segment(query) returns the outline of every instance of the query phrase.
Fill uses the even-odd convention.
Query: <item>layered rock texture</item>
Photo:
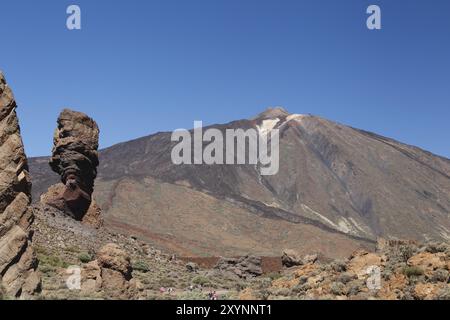
[[[137,291],[136,286],[136,282],[132,277],[132,269],[130,257],[119,245],[110,242],[100,249],[97,254],[97,259],[85,265],[82,272],[82,285],[81,290],[88,294],[101,291],[106,295],[115,299],[130,299],[135,297]]]
[[[63,211],[77,220],[86,220],[96,225],[100,225],[98,206],[92,202],[92,196],[94,185],[94,181],[97,175],[97,167],[99,163],[97,148],[98,150],[99,129],[95,121],[83,113],[65,109],[61,113],[57,121],[58,126],[55,132],[53,154],[49,162],[51,169],[59,175],[62,183],[50,187],[47,193],[40,198],[42,202],[56,207]]]
[[[18,120],[15,110],[17,106],[13,94],[2,73],[0,71],[0,287],[4,288],[6,296],[18,298],[29,298],[40,289],[40,278],[36,271],[37,263],[31,243],[32,235],[30,228],[33,221],[33,214],[29,207],[31,199],[31,185],[28,172],[27,160],[22,142]]]

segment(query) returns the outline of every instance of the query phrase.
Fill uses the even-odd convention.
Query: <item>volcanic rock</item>
[[[129,255],[116,244],[110,243],[101,248],[97,254],[97,259],[85,265],[82,272],[82,290],[87,293],[91,293],[97,291],[103,291],[113,299],[128,299],[133,297],[136,292],[138,284],[136,280],[132,278],[132,268]]]
[[[59,183],[54,185],[50,186],[47,192],[41,195],[40,200],[41,204],[49,205],[56,208],[62,212],[72,212],[70,207],[67,204],[64,199],[64,193],[66,189],[66,185]],[[94,199],[92,199],[89,208],[81,219],[82,223],[98,229],[103,226],[104,222],[102,216],[102,211]]]
[[[30,227],[33,221],[33,214],[29,207],[31,199],[31,184],[29,178],[27,160],[22,142],[18,120],[15,110],[17,106],[13,94],[2,73],[0,71],[0,287],[4,288],[6,296],[18,298],[29,298],[40,289],[40,278],[36,271],[37,264],[34,252],[31,246],[32,234]]]
[[[426,273],[424,274],[432,275],[432,272],[436,270],[441,269],[447,268],[448,265],[446,261],[447,257],[444,253],[438,253],[434,254],[427,252],[423,252],[411,257],[408,261],[408,265],[414,267],[418,267]]]
[[[301,256],[295,251],[290,249],[287,249],[283,251],[282,260],[283,267],[284,266],[289,268],[290,267],[302,265],[303,263]]]
[[[226,272],[230,272],[236,275],[241,278],[250,278],[262,275],[262,261],[261,257],[252,256],[248,255],[240,258],[221,258],[216,264],[215,268]]]
[[[49,163],[52,170],[60,175],[61,181],[64,185],[64,189],[60,190],[50,190],[57,196],[53,199],[49,199],[47,203],[65,211],[69,215],[78,220],[82,220],[91,205],[94,182],[97,175],[98,157],[98,147],[99,129],[95,121],[83,113],[74,111],[68,109],[64,109],[57,120],[58,126],[55,132],[54,139],[53,155]]]

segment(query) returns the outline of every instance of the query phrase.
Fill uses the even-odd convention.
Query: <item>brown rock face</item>
[[[241,278],[250,278],[262,275],[262,261],[261,257],[247,255],[249,256],[238,258],[228,258],[222,257],[218,262],[215,268],[223,271],[230,272],[236,275]]]
[[[84,266],[82,273],[82,290],[85,292],[90,293],[102,290],[109,296],[114,299],[131,299],[136,293],[136,280],[132,278],[132,270],[130,258],[117,244],[110,243],[101,248],[97,254],[97,259]]]
[[[64,198],[64,194],[66,190],[66,185],[59,183],[54,185],[50,186],[47,192],[41,195],[40,200],[41,203],[53,206],[63,212],[72,212],[71,208],[68,206]],[[91,200],[90,206],[84,215],[81,219],[82,223],[98,229],[103,226],[104,222],[101,209],[98,205],[95,200]]]
[[[31,232],[30,227],[33,220],[33,214],[29,208],[31,197],[30,189],[31,185],[29,178],[27,160],[24,150],[17,116],[15,110],[17,106],[12,93],[2,73],[0,73],[0,287],[3,286],[7,296],[19,298],[28,298],[40,289],[40,278],[36,271],[37,262],[31,244]]]
[[[62,202],[66,213],[78,220],[82,220],[91,205],[91,196],[93,192],[94,182],[97,175],[98,157],[98,147],[99,129],[95,121],[83,113],[65,109],[61,113],[57,121],[58,125],[54,137],[54,145],[52,157],[49,164],[52,169],[61,176],[61,181],[65,187],[58,199],[54,204],[60,208]]]
[[[303,265],[303,262],[301,257],[295,250],[287,249],[283,251],[282,260],[282,262],[283,266],[290,267],[296,266]]]

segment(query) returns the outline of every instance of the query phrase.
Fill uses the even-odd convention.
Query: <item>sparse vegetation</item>
[[[435,271],[431,277],[430,280],[432,283],[443,282],[448,282],[449,278],[449,273],[447,270],[441,269],[439,269]]]
[[[272,281],[278,279],[282,277],[282,274],[279,272],[272,272],[267,274],[266,273],[265,277],[270,278]]]
[[[411,246],[401,246],[400,249],[401,254],[404,262],[406,262],[414,255],[415,251]]]
[[[194,284],[203,286],[210,285],[211,283],[210,279],[206,278],[208,277],[200,276],[200,275],[193,278],[192,283]]]
[[[0,300],[5,300],[5,295],[3,287],[0,285]]]
[[[269,290],[265,289],[263,290],[257,291],[256,294],[256,298],[262,300],[268,300],[269,296],[270,298],[271,292]]]
[[[320,261],[288,269],[266,268],[270,272],[254,277],[240,277],[232,272],[211,266],[201,268],[196,272],[190,272],[183,260],[171,260],[169,254],[125,237],[120,237],[117,242],[129,253],[134,271],[133,276],[138,284],[135,298],[163,300],[205,300],[209,291],[215,290],[220,300],[229,299],[302,299],[445,299],[449,299],[449,292],[441,287],[448,282],[448,257],[443,246],[438,248],[432,247],[427,251],[427,245],[418,245],[407,243],[385,247],[378,252],[362,252],[356,253],[347,259]],[[46,289],[44,299],[80,299],[80,294],[76,292],[69,292],[65,286],[63,267],[90,261],[96,250],[88,241],[81,242],[73,241],[72,246],[62,249],[58,246],[42,246],[36,250],[39,260],[39,269],[42,273],[43,287]],[[380,264],[383,288],[389,289],[376,292],[368,289],[365,276],[359,277],[365,270],[365,265],[376,263],[377,259],[385,259],[385,263]],[[109,293],[101,291],[88,296],[84,294],[83,298],[94,299],[110,298]],[[436,252],[429,256],[429,251]]]
[[[173,279],[167,278],[161,278],[159,281],[159,285],[160,287],[164,287],[166,288],[175,286],[175,281]]]
[[[192,301],[193,300],[206,300],[207,298],[207,296],[203,293],[199,291],[190,291],[186,292],[183,292],[177,296],[177,299],[182,300]]]
[[[267,277],[265,278],[263,278],[255,280],[253,286],[251,286],[258,290],[262,289],[266,289],[270,287],[273,280],[271,278]]]
[[[149,272],[150,270],[150,268],[148,264],[144,261],[140,261],[142,260],[135,262],[133,265],[133,270],[139,271],[145,273]]]
[[[52,271],[59,268],[66,268],[70,266],[70,263],[67,262],[62,259],[58,256],[49,254],[45,254],[43,251],[39,251],[37,255],[38,257],[40,269],[42,272],[51,271]]]
[[[343,283],[339,282],[333,282],[330,289],[332,294],[337,295],[343,295],[345,290],[345,285]]]
[[[307,290],[311,289],[311,286],[309,284],[305,283],[300,283],[293,287],[292,292],[295,294],[300,294],[300,295],[304,294]]]
[[[79,248],[74,246],[71,246],[66,248],[65,247],[65,251],[69,253],[76,253],[80,251],[80,249]]]
[[[420,267],[410,266],[406,266],[408,267],[404,267],[402,272],[409,278],[414,277],[418,277],[423,275],[424,273],[424,272]]]
[[[87,263],[91,262],[94,258],[92,255],[86,252],[83,252],[78,255],[78,259],[83,263]]]

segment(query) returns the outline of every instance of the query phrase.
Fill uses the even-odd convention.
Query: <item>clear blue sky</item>
[[[292,0],[157,0],[106,1],[102,0],[27,0],[1,0],[0,13],[0,65],[15,93],[19,106],[20,121],[28,155],[33,156],[50,154],[54,129],[59,111],[66,106],[88,113],[100,124],[102,147],[157,132],[192,127],[194,120],[203,120],[205,124],[220,123],[253,116],[269,106],[283,106],[293,113],[310,113],[416,145],[450,158],[450,1],[446,0]],[[366,27],[366,8],[371,4],[378,4],[382,10],[383,30],[370,32]],[[66,9],[69,4],[78,4],[82,10],[82,31],[66,30]]]

